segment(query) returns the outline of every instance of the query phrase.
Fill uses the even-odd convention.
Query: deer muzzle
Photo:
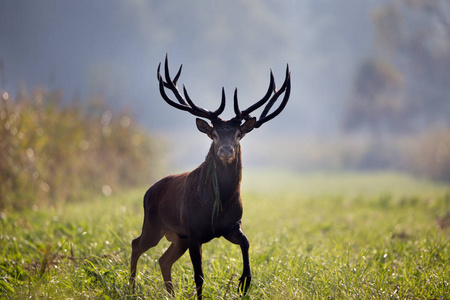
[[[219,149],[217,154],[218,156],[222,161],[226,163],[230,163],[235,157],[235,152],[234,148],[230,145],[222,145]]]

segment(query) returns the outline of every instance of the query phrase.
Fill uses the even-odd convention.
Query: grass
[[[303,175],[281,171],[257,171],[245,171],[243,186],[244,211],[243,226],[251,244],[250,250],[253,279],[248,299],[450,299],[450,257],[449,246],[450,226],[450,188],[445,186],[391,173],[363,174],[344,173]],[[0,299],[162,299],[167,298],[157,260],[170,243],[165,240],[142,256],[138,266],[137,289],[133,295],[128,289],[128,272],[131,240],[139,235],[143,217],[142,200],[145,187],[109,197],[101,197],[85,203],[69,203],[58,209],[39,208],[25,212],[1,212],[0,247]],[[238,299],[236,288],[242,267],[239,247],[221,239],[216,239],[203,246],[203,261],[205,277],[204,294],[206,299]],[[193,298],[195,292],[190,257],[186,254],[173,267],[173,277],[177,299]]]

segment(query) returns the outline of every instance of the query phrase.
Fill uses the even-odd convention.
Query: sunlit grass
[[[250,254],[253,279],[248,299],[443,299],[450,298],[449,238],[450,230],[443,221],[450,214],[450,191],[447,187],[417,180],[397,174],[329,174],[301,175],[279,171],[275,173],[245,171],[243,228],[251,243]],[[60,299],[64,298],[81,299],[92,298],[111,299],[163,299],[167,296],[157,260],[170,243],[165,240],[142,256],[138,266],[137,287],[134,294],[128,290],[128,273],[131,240],[139,235],[143,217],[142,200],[145,187],[118,195],[96,198],[89,202],[79,204],[71,203],[57,210],[42,209],[20,213],[3,213],[1,217],[0,262],[0,290],[4,299]],[[205,278],[204,294],[207,299],[238,299],[237,284],[242,268],[240,248],[222,239],[217,239],[203,246],[203,263]],[[191,298],[196,294],[190,258],[186,253],[173,267],[173,277],[177,299]]]

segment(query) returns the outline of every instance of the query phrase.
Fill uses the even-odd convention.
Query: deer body
[[[225,96],[222,90],[222,101],[218,111],[212,112],[195,106],[184,88],[185,99],[181,96],[176,85],[182,67],[172,81],[169,74],[166,56],[165,68],[166,82],[163,81],[158,69],[158,76],[161,94],[166,102],[175,107],[211,121],[212,127],[202,119],[196,119],[197,128],[212,139],[212,144],[204,162],[191,172],[165,177],[148,189],[144,197],[144,220],[141,235],[132,241],[131,269],[130,284],[134,287],[137,263],[140,256],[150,248],[156,246],[164,236],[172,243],[159,260],[162,274],[168,292],[174,294],[171,276],[171,270],[173,263],[178,260],[188,249],[194,269],[194,276],[198,299],[202,298],[203,275],[201,249],[203,244],[215,238],[223,236],[229,241],[240,246],[243,259],[243,271],[239,283],[239,293],[246,294],[251,282],[251,276],[248,251],[249,242],[242,229],[241,222],[243,208],[240,193],[240,186],[242,175],[242,163],[240,141],[244,135],[279,114],[286,104],[289,97],[290,88],[289,71],[286,72],[286,79],[280,91],[276,91],[275,84],[271,72],[271,83],[265,97],[245,111],[239,111],[236,92],[234,100],[236,117],[226,122],[218,117],[225,107]],[[273,113],[266,115],[277,99],[284,91],[285,95],[279,108]],[[268,102],[258,121],[248,114]],[[166,95],[164,88],[171,89],[179,103],[174,102]],[[270,98],[273,91],[274,95]]]
[[[189,238],[194,232],[202,233],[197,235],[201,242],[205,243],[214,238],[226,235],[234,227],[239,226],[242,215],[242,204],[239,191],[242,169],[238,161],[230,166],[224,166],[220,165],[215,167],[218,181],[218,187],[222,209],[218,210],[218,217],[213,210],[216,196],[213,184],[214,176],[211,169],[208,173],[208,166],[213,163],[210,150],[207,159],[197,168],[191,172],[166,177],[153,185],[145,194],[144,201],[145,219],[153,219],[160,225],[161,233],[168,237],[169,241],[175,238]]]

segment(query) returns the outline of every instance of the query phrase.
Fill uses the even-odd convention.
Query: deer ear
[[[248,133],[254,129],[256,124],[256,119],[257,118],[253,117],[249,119],[240,127],[241,132],[244,134]]]
[[[212,127],[205,121],[201,119],[197,118],[196,120],[196,124],[199,131],[209,135],[211,135],[212,131],[213,131],[213,127]]]

